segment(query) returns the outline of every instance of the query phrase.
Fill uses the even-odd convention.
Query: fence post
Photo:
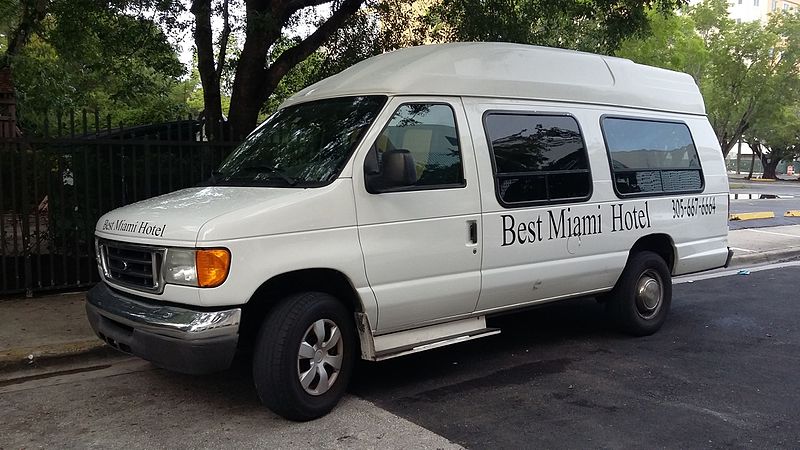
[[[21,218],[22,246],[24,270],[24,279],[25,295],[29,298],[33,296],[33,282],[31,261],[30,240],[30,220],[28,192],[27,153],[27,144],[21,143],[18,147],[20,160],[21,201],[19,211]]]

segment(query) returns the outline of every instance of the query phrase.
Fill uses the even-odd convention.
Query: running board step
[[[384,352],[376,353],[375,361],[380,361],[411,354],[450,345],[499,334],[502,331],[498,328],[488,328],[475,332],[452,336],[443,340],[431,341],[415,345],[411,345],[390,350]]]
[[[383,360],[458,343],[499,334],[500,329],[486,327],[486,321],[484,316],[468,318],[419,328],[375,336],[371,333],[366,315],[357,315],[359,320],[359,332],[361,340],[362,358],[375,361]]]

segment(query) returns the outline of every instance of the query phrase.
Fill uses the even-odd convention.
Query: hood
[[[96,230],[100,236],[134,242],[173,245],[181,243],[228,239],[354,224],[354,207],[349,179],[336,181],[328,186],[308,189],[292,188],[218,186],[189,188],[138,202],[109,212],[98,220]],[[345,208],[339,208],[339,214],[321,215],[313,214],[323,205],[337,205]]]

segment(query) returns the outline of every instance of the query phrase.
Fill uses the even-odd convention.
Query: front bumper
[[[86,308],[89,321],[97,335],[111,346],[150,361],[157,366],[182,373],[199,374],[223,370],[229,367],[236,352],[241,312],[240,308],[209,311],[196,310],[161,304],[143,299],[130,297],[112,290],[104,283],[100,283],[88,292]]]

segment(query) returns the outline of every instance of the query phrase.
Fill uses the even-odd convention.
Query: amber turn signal
[[[230,252],[226,249],[221,248],[217,249],[198,249],[196,252],[196,261],[197,279],[199,287],[215,287],[221,285],[227,277],[230,266]]]

